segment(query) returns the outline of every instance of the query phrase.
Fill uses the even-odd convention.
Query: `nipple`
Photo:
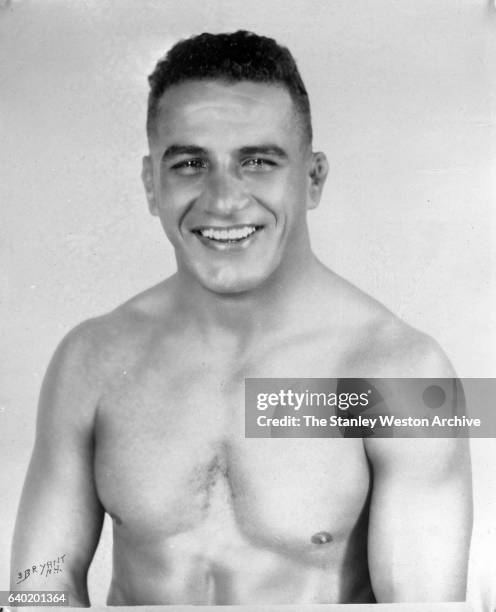
[[[322,531],[315,534],[311,537],[311,542],[315,544],[320,545],[328,543],[332,541],[332,537],[331,534],[325,531]]]

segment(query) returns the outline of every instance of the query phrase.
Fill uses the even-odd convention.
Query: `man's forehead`
[[[273,121],[279,119],[286,120],[294,114],[293,103],[288,91],[284,87],[274,84],[261,83],[250,81],[242,81],[232,83],[220,80],[189,80],[172,86],[165,91],[160,101],[157,122],[160,128],[173,129],[178,126],[178,120],[185,121],[192,125],[200,124],[205,121],[231,122],[241,124],[259,123],[265,120]]]

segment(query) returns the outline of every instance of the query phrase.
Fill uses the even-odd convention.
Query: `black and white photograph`
[[[0,363],[0,605],[5,610],[19,606],[166,609],[305,610],[495,611],[496,603],[496,441],[493,427],[470,431],[473,389],[481,387],[485,413],[493,419],[492,379],[496,379],[496,61],[496,4],[485,0],[252,0],[0,0],[0,314],[3,357]],[[340,399],[334,413],[359,429],[300,434],[296,426],[329,426],[323,411],[302,417],[301,404],[320,380]],[[388,435],[362,426],[370,416],[354,418],[352,396],[367,404],[367,393],[383,402],[404,431]],[[426,435],[410,417],[444,412],[460,430]],[[249,398],[258,397],[256,428],[249,426]]]

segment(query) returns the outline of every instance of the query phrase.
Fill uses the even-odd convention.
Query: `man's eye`
[[[173,170],[182,175],[192,175],[200,173],[208,167],[208,161],[201,159],[188,159],[177,163],[172,166],[172,170]]]
[[[242,167],[250,171],[269,171],[275,167],[276,163],[271,160],[262,158],[251,158],[242,162]]]

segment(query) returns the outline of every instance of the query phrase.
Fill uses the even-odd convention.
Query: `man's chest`
[[[246,539],[268,545],[278,541],[297,548],[311,546],[311,537],[320,532],[331,533],[334,541],[346,538],[363,509],[369,491],[369,474],[361,439],[245,439],[244,434],[244,388],[229,382],[207,383],[198,372],[196,376],[179,381],[174,377],[158,380],[156,376],[146,376],[137,384],[123,384],[101,407],[97,421],[95,463],[96,482],[101,500],[108,512],[118,516],[124,528],[141,533],[141,537],[160,538],[205,528],[210,536]]]

